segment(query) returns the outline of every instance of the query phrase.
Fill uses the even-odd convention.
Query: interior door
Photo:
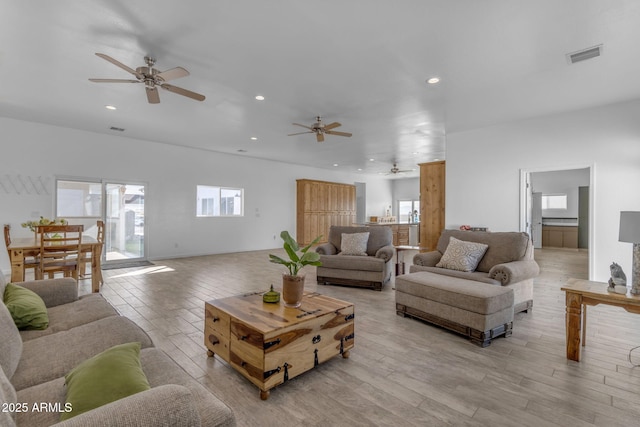
[[[145,205],[144,201],[145,185],[141,184],[119,183],[106,182],[104,186],[105,192],[105,240],[104,259],[105,263],[114,262],[121,262],[125,260],[142,260],[146,258],[145,241]]]

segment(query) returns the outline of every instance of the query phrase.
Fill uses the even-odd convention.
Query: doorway
[[[546,230],[562,229],[567,231],[567,227],[575,226],[576,236],[580,236],[573,247],[580,251],[588,251],[588,277],[592,278],[594,274],[593,251],[588,249],[594,247],[593,195],[595,189],[594,170],[592,165],[561,168],[549,168],[521,169],[520,204],[520,230],[526,232],[532,237],[537,252],[542,250],[544,239],[542,231],[545,225],[553,225],[562,227],[547,227]],[[563,197],[570,202],[568,206],[563,207],[556,204],[555,201],[562,201]],[[581,180],[575,177],[582,176]]]
[[[105,236],[104,261],[106,265],[116,262],[145,260],[146,255],[145,232],[145,184],[104,182],[104,188],[106,201],[104,214],[105,222]]]

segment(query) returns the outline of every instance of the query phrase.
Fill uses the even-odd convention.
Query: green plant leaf
[[[307,252],[302,256],[301,261],[306,264],[319,261],[320,259],[320,254],[319,254],[315,252]]]
[[[321,240],[322,236],[323,235],[321,235],[317,237],[310,243],[301,250],[302,253],[306,253],[312,246],[316,244]]]
[[[270,260],[270,262],[279,264],[288,265],[290,262],[291,261],[287,261],[275,255],[269,254]]]
[[[281,232],[280,236],[283,240],[285,244],[285,245],[289,245],[291,249],[295,252],[299,251],[299,247],[295,239],[292,238],[289,233],[286,230]]]

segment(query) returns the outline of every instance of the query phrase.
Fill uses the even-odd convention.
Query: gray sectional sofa
[[[527,233],[515,232],[490,232],[451,230],[444,230],[439,239],[436,251],[416,254],[409,274],[396,277],[396,310],[399,315],[418,318],[465,335],[483,347],[489,345],[492,338],[511,335],[514,313],[531,310],[533,303],[533,280],[539,273],[539,268],[533,257],[534,253],[531,241]],[[470,272],[439,266],[452,241],[457,244],[463,242],[486,245],[485,252],[478,254],[479,262]],[[458,254],[461,259],[469,256],[461,249]],[[455,255],[456,251],[449,251],[448,257]]]
[[[99,294],[94,294],[78,297],[77,284],[73,279],[52,279],[17,283],[38,294],[46,304],[50,327],[44,330],[18,330],[6,306],[0,303],[0,403],[10,411],[0,412],[0,425],[5,426],[135,426],[181,425],[186,426],[235,426],[235,418],[232,410],[187,373],[162,351],[154,347],[151,338],[132,321],[122,316]],[[151,388],[81,414],[62,422],[57,408],[65,408],[65,375],[81,362],[116,345],[130,342],[140,342],[140,359],[142,368]],[[0,273],[0,296],[4,295],[6,284],[4,278]],[[35,411],[34,405],[48,404],[47,410]]]

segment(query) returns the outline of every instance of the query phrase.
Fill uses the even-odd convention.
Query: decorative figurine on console
[[[611,277],[608,282],[609,285],[607,290],[610,292],[622,293],[626,294],[626,276],[619,264],[614,262],[610,265]]]

